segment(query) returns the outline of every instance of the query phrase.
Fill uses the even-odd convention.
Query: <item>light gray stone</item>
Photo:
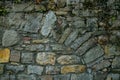
[[[71,48],[76,49],[81,45],[83,44],[81,43],[83,43],[90,38],[92,34],[91,35],[91,31],[90,33],[86,33],[86,34],[78,38],[72,43]]]
[[[71,79],[69,80],[93,80],[93,75],[87,73],[84,73],[80,74],[73,74],[71,75]]]
[[[46,66],[46,74],[60,74],[60,66]]]
[[[56,57],[55,58],[55,53],[51,52],[40,52],[42,53],[38,53],[36,58],[36,62],[39,64],[43,65],[52,64],[50,65],[55,65]]]
[[[79,54],[77,55],[82,55],[88,50],[94,46],[96,45],[96,41],[93,39],[91,39],[89,40],[82,45],[81,44],[81,48],[80,46],[75,53]]]
[[[3,35],[2,41],[2,45],[6,47],[11,46],[12,46],[18,43],[19,39],[19,36],[17,32],[13,30],[6,30],[4,34]]]
[[[77,27],[75,28],[85,27],[85,21],[81,20],[75,20],[77,21],[73,22],[73,26]]]
[[[83,56],[85,63],[89,63],[97,59],[98,58],[100,58],[104,53],[103,49],[100,47],[100,45],[99,45],[97,46],[96,46],[91,49]]]
[[[53,49],[51,50],[55,51],[64,50],[65,48],[63,45],[59,44],[53,44],[49,46]]]
[[[24,71],[25,67],[24,65],[6,65],[6,69],[9,71],[12,71],[16,73],[21,72],[19,71]]]
[[[37,15],[39,14],[33,15],[35,14],[31,15],[27,15],[26,19],[27,19],[23,29],[23,31],[33,33],[38,33],[38,29],[39,30],[41,26],[42,14]],[[23,27],[22,24],[21,27]]]
[[[29,51],[43,51],[45,47],[43,46],[45,45],[39,44],[34,44],[32,45],[27,45],[25,49]]]
[[[56,75],[54,76],[54,80],[70,80],[70,75],[69,74],[67,75]]]
[[[77,30],[76,30],[72,32],[68,37],[65,42],[65,45],[68,46],[75,40],[78,35],[79,31]]]
[[[33,57],[33,53],[25,52],[23,52],[21,56],[21,62],[24,63],[33,63],[34,61]]]
[[[102,61],[99,63],[93,66],[93,69],[97,71],[108,67],[112,64],[107,60],[103,60],[105,61]]]
[[[28,66],[27,70],[28,74],[34,74],[41,75],[43,71],[43,67],[42,66],[38,66],[28,65]]]
[[[119,65],[120,61],[120,57],[118,56],[117,58],[116,56],[114,60],[113,58],[112,67],[113,68],[118,68],[119,70],[120,66],[120,63]]]
[[[17,76],[17,80],[37,80],[35,76],[33,75],[22,74],[18,74]]]
[[[59,57],[58,56],[57,62],[60,64],[75,64],[80,63],[80,57],[73,55],[63,55]]]
[[[45,20],[41,30],[41,34],[46,37],[48,36],[52,29],[53,28],[55,27],[55,23],[57,19],[55,14],[53,13],[55,12],[49,11],[45,18]]]

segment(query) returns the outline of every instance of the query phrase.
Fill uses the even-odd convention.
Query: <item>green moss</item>
[[[7,8],[5,8],[2,6],[0,6],[0,16],[3,16],[7,14],[8,13],[6,9]]]

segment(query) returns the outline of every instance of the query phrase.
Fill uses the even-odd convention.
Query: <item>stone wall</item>
[[[4,4],[4,7],[7,14],[1,15],[0,18],[0,80],[120,80],[120,4],[120,0],[48,0],[37,0],[36,3],[31,0],[26,2],[21,0],[18,2],[7,1],[7,0],[3,3],[1,0],[0,4]]]

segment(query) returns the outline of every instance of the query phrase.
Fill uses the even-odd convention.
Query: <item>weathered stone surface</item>
[[[28,74],[34,74],[41,75],[43,71],[43,67],[42,66],[38,66],[28,65],[28,66],[27,70]]]
[[[9,62],[10,54],[10,49],[6,48],[1,50],[0,51],[0,63],[4,63]]]
[[[106,80],[107,74],[109,73],[103,72],[96,72],[94,75],[94,79],[92,80]]]
[[[73,73],[80,73],[85,71],[86,70],[86,66],[84,65],[67,65],[69,66],[65,66],[61,67],[61,72],[62,74]]]
[[[4,70],[4,64],[0,64],[0,74],[3,74]]]
[[[115,74],[112,73],[108,74],[108,75],[106,80],[120,80],[120,75],[119,74]]]
[[[71,5],[73,5],[74,3],[74,5],[79,3],[80,0],[67,0],[67,2],[66,2],[68,6]]]
[[[25,66],[23,65],[6,65],[6,69],[9,71],[13,71],[13,72],[17,73],[24,70],[25,68]]]
[[[66,1],[64,0],[55,0],[55,2],[57,5],[57,7],[61,8],[65,7]]]
[[[22,52],[21,58],[21,62],[24,63],[33,63],[34,61],[33,57],[33,53],[25,52],[23,54]]]
[[[14,45],[18,43],[19,39],[18,33],[16,31],[12,30],[6,30],[4,34],[3,35],[2,41],[2,45],[5,46],[5,47]]]
[[[42,53],[38,53],[36,59],[36,61],[38,64],[45,65],[49,64],[54,65],[55,63],[56,58],[55,57],[55,53],[51,52],[40,52]]]
[[[120,51],[118,51],[116,46],[114,45],[106,45],[104,50],[105,50],[106,57],[115,56],[116,55],[120,55]]]
[[[0,29],[0,44],[2,44],[2,40],[3,34],[3,30]]]
[[[93,80],[93,75],[87,73],[84,73],[80,74],[73,74],[71,75],[71,79],[69,80]]]
[[[64,64],[75,64],[80,63],[80,57],[73,55],[63,55],[59,57],[58,57],[57,61],[58,63],[63,65]]]
[[[0,76],[0,80],[9,80],[9,75],[7,74],[2,75]]]
[[[93,69],[97,71],[102,69],[105,68],[109,67],[111,64],[108,60],[103,60],[105,61],[102,61],[99,63],[93,66]]]
[[[44,49],[44,45],[40,44],[31,44],[33,45],[28,45],[26,46],[26,50],[31,51],[43,51]]]
[[[70,75],[69,74],[67,75],[56,75],[54,76],[54,80],[70,80]]]
[[[78,21],[73,22],[73,26],[77,27],[75,28],[85,27],[85,21],[81,20],[76,20]]]
[[[90,38],[92,34],[91,35],[91,31],[90,33],[86,33],[86,34],[78,38],[72,43],[71,48],[76,49],[83,43]]]
[[[48,36],[52,28],[55,27],[55,22],[57,19],[54,13],[55,12],[49,11],[47,15],[46,16],[44,23],[41,30],[41,34],[46,37]]]
[[[32,43],[38,44],[43,43],[47,43],[51,40],[47,39],[43,39],[39,40],[33,40]]]
[[[97,30],[98,26],[97,22],[97,18],[88,18],[87,21],[87,27],[88,27],[90,31]]]
[[[103,49],[100,47],[100,45],[96,46],[88,51],[84,56],[84,59],[85,63],[89,63],[102,56],[104,53]]]
[[[72,32],[66,40],[65,43],[66,46],[69,46],[72,42],[73,41],[75,40],[78,35],[78,32],[80,31],[76,30]]]
[[[59,41],[59,43],[63,43],[69,35],[71,31],[71,28],[67,28],[64,32],[62,36]]]
[[[20,74],[17,76],[17,80],[37,80],[35,76],[33,75],[21,74]]]
[[[65,47],[63,45],[59,44],[53,44],[49,46],[53,49],[51,50],[55,51],[64,50]]]
[[[58,66],[46,66],[46,74],[59,74],[60,72],[60,67]]]
[[[40,80],[53,80],[53,77],[50,75],[43,75],[45,76],[40,76]]]
[[[20,51],[11,51],[10,57],[10,61],[13,62],[20,62]]]
[[[26,15],[26,23],[24,25],[23,31],[33,33],[38,33],[38,29],[39,30],[41,25],[40,21],[42,20],[42,14],[35,14],[37,15],[31,14],[33,15],[30,14],[28,15]],[[23,27],[22,24],[21,27]]]
[[[120,57],[118,56],[117,58],[116,56],[114,60],[113,58],[112,67],[113,68],[120,68],[120,63],[119,65],[120,61]]]
[[[91,39],[86,42],[80,47],[79,47],[75,53],[79,54],[77,55],[82,55],[88,50],[94,46],[96,45],[96,41],[93,39]]]

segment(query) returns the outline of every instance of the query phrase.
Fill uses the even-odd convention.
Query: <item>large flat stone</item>
[[[85,63],[89,63],[92,62],[98,58],[100,58],[104,53],[103,49],[100,47],[100,45],[96,46],[91,49],[83,56],[84,58]]]
[[[43,65],[52,64],[50,65],[55,65],[55,59],[56,61],[55,53],[51,52],[40,52],[42,53],[38,53],[36,58],[36,62],[39,64]]]
[[[80,63],[80,57],[73,55],[63,55],[59,57],[58,57],[57,61],[58,63],[63,65],[64,64],[75,64]]]
[[[6,30],[4,34],[3,35],[2,41],[2,45],[6,47],[8,46],[12,46],[18,43],[19,39],[19,36],[17,32],[13,30]]]
[[[55,23],[57,19],[55,14],[53,13],[55,12],[49,11],[45,18],[45,20],[41,29],[41,34],[46,37],[48,36],[51,31],[52,28],[55,27]]]
[[[34,74],[41,75],[43,71],[43,67],[41,66],[37,66],[33,65],[35,66],[31,65],[28,65],[28,66],[27,70],[28,74]]]

